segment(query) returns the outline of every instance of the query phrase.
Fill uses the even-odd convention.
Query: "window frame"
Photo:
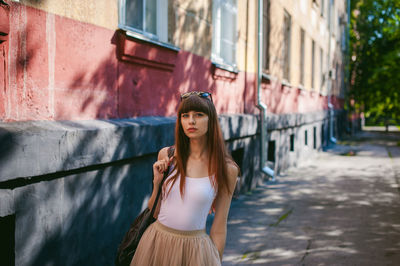
[[[212,3],[212,43],[211,60],[217,67],[226,69],[230,71],[237,72],[237,42],[238,14],[238,10],[237,6],[238,4],[237,0],[232,0],[234,5],[228,6],[227,0],[213,0]],[[232,53],[233,58],[231,62],[221,54],[221,50],[223,39],[221,35],[222,27],[224,24],[221,17],[222,8],[223,8],[225,3],[225,8],[231,8],[231,12],[235,15],[234,20],[235,20],[233,32],[232,40],[230,40],[233,48]],[[229,41],[228,39],[224,41]]]
[[[320,13],[321,17],[325,17],[325,0],[321,0],[320,11]]]
[[[263,63],[262,67],[264,73],[269,73],[270,69],[269,63],[270,59],[269,46],[270,48],[270,0],[263,0],[263,59]]]
[[[283,44],[284,42],[283,49],[283,54],[282,58],[283,68],[283,79],[289,82],[290,83],[290,74],[291,50],[291,42],[292,22],[292,17],[289,12],[285,9],[284,12],[283,34],[283,39],[284,37]]]
[[[324,86],[325,81],[324,74],[325,76],[324,69],[325,69],[324,64],[324,52],[322,47],[320,47],[320,68],[319,66],[320,72],[320,91],[322,91],[322,89]]]
[[[305,84],[305,52],[306,52],[305,48],[306,34],[304,29],[302,28],[300,28],[300,67],[300,83],[303,87]]]
[[[168,44],[168,0],[156,0],[156,15],[157,19],[156,26],[156,34],[149,32],[144,29],[139,29],[129,25],[126,21],[126,2],[130,0],[119,0],[119,16],[118,27],[130,33],[129,35],[132,37],[136,37],[143,40],[156,42],[158,44]],[[144,11],[146,7],[146,0],[137,0],[143,2],[143,21],[146,21],[146,16]]]
[[[315,53],[316,43],[314,39],[312,39],[311,56],[311,89],[314,90],[315,90],[315,58]]]

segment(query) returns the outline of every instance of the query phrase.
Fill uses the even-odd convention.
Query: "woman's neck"
[[[192,157],[194,159],[199,159],[203,158],[208,155],[207,147],[206,142],[206,138],[197,138],[195,139],[190,139],[190,157]]]

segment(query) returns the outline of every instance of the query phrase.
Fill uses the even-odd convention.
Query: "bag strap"
[[[163,184],[167,177],[169,173],[170,167],[169,165],[167,169],[164,173],[163,178],[159,186],[159,189],[151,211],[150,217],[153,217],[155,210],[157,206],[158,201],[161,194]],[[170,146],[168,149],[168,158],[170,158],[173,156],[174,152],[174,146]]]

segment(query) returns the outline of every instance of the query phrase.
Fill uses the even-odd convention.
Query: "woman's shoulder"
[[[239,174],[239,168],[235,162],[231,160],[227,160],[227,168],[228,178],[236,180]]]
[[[165,159],[169,157],[169,152],[171,148],[173,151],[174,147],[172,146],[168,146],[163,148],[159,151],[158,156],[158,160]]]

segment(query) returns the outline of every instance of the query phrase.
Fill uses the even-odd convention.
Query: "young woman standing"
[[[152,208],[164,172],[171,165],[172,170],[164,183],[162,193],[162,199],[157,208],[157,221],[150,226],[143,235],[131,263],[131,266],[138,265],[170,266],[183,265],[209,266],[221,264],[225,244],[227,231],[227,219],[233,192],[235,187],[239,169],[226,150],[211,94],[207,92],[189,92],[182,95],[178,111],[175,132],[175,152],[172,158],[168,159],[168,147],[161,149],[158,155],[158,160],[153,164],[154,180],[154,189],[148,205]],[[211,209],[216,211],[209,236],[205,233],[205,228],[207,216]]]

